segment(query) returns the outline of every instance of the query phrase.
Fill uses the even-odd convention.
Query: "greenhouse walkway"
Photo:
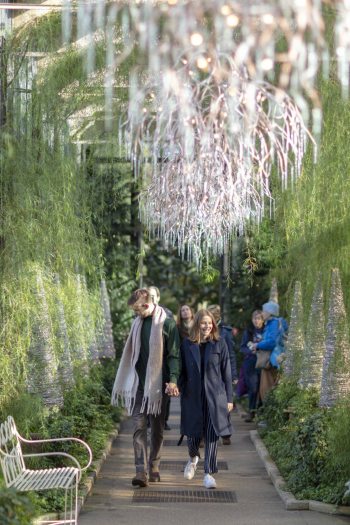
[[[134,474],[132,440],[132,425],[129,419],[122,424],[120,432],[102,469],[91,496],[87,500],[80,516],[79,525],[180,525],[204,525],[208,524],[229,525],[350,525],[350,517],[332,516],[309,511],[286,511],[269,478],[254,448],[248,433],[255,426],[245,423],[235,411],[233,418],[235,432],[230,446],[220,445],[218,457],[220,472],[215,476],[218,486],[217,490],[207,490],[202,486],[203,472],[199,467],[193,481],[184,480],[182,471],[187,459],[187,448],[185,442],[178,448],[180,406],[178,399],[172,399],[170,421],[172,430],[165,433],[161,470],[162,483],[154,483],[145,489],[134,489],[130,483]],[[203,502],[202,497],[211,499]]]

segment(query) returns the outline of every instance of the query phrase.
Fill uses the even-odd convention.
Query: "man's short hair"
[[[218,316],[219,319],[221,315],[221,309],[219,305],[217,304],[212,304],[207,307],[207,311],[208,309],[214,316]]]
[[[151,293],[151,290],[155,290],[157,298],[160,299],[160,291],[158,287],[152,285],[148,287],[149,292]]]
[[[127,302],[128,306],[132,306],[133,305],[141,298],[146,302],[150,302],[150,297],[149,290],[145,288],[141,288],[134,291],[129,298]]]

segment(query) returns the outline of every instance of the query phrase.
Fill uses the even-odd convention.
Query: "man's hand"
[[[177,385],[174,383],[168,382],[170,383],[166,383],[165,393],[169,395],[169,396],[178,397],[179,395],[179,391]]]
[[[229,403],[227,404],[228,412],[231,412],[232,411],[234,406],[233,403]]]

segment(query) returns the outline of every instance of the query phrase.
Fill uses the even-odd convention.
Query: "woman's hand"
[[[253,353],[255,354],[257,350],[257,343],[252,343],[251,348],[250,346],[252,353]]]
[[[171,383],[166,383],[165,393],[169,395],[170,396],[178,397],[179,395],[179,390],[176,384],[169,382]]]
[[[228,412],[231,412],[232,411],[234,406],[233,403],[229,403],[227,404]]]

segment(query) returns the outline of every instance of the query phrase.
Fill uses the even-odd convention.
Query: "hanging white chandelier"
[[[178,245],[181,253],[195,259],[199,265],[203,252],[222,253],[231,236],[243,231],[247,220],[261,220],[267,199],[271,199],[270,175],[275,164],[285,188],[289,178],[299,175],[308,135],[304,122],[311,122],[314,134],[319,134],[321,127],[321,106],[316,87],[316,79],[321,69],[327,77],[331,61],[325,36],[327,22],[325,11],[334,15],[335,42],[338,71],[344,93],[348,92],[350,47],[350,0],[329,1],[323,0],[174,0],[119,2],[101,1],[78,6],[78,36],[90,35],[99,30],[105,31],[107,45],[106,64],[106,106],[110,112],[113,107],[113,87],[120,65],[134,53],[134,66],[131,70],[128,116],[120,121],[119,141],[133,159],[137,159],[139,166],[147,157],[152,159],[151,168],[142,197],[142,216],[149,229],[161,235],[167,244]],[[71,2],[65,0],[64,33],[67,40]],[[93,37],[89,41],[89,71],[93,70]]]
[[[143,220],[151,231],[162,237],[168,245],[177,245],[181,254],[200,264],[203,253],[222,254],[232,236],[243,232],[248,220],[259,221],[263,216],[267,197],[271,200],[270,177],[274,163],[285,188],[289,177],[298,177],[309,134],[297,107],[284,91],[275,88],[265,82],[251,82],[246,75],[237,71],[232,61],[217,57],[211,64],[212,71],[203,73],[194,70],[188,61],[175,72],[168,70],[155,85],[144,85],[142,99],[137,102],[141,86],[134,84],[135,90],[123,142],[136,149],[139,160],[151,157],[151,169],[141,197]],[[225,77],[216,76],[216,71],[225,72]],[[129,129],[136,131],[129,135]]]

